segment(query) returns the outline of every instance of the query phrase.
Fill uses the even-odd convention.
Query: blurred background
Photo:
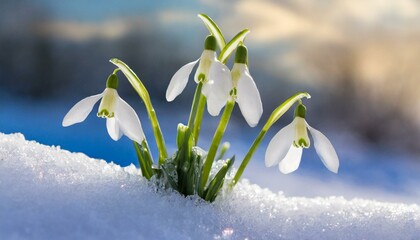
[[[415,0],[386,0],[344,1],[302,0],[184,1],[140,1],[94,0],[88,1],[20,0],[1,0],[0,8],[0,132],[7,133],[22,132],[27,139],[100,158],[125,166],[137,163],[132,143],[126,138],[114,143],[107,134],[104,121],[93,114],[83,123],[66,128],[61,127],[61,121],[67,111],[82,98],[103,92],[107,76],[115,69],[108,61],[112,57],[120,58],[134,70],[148,88],[163,130],[170,153],[174,153],[176,128],[179,122],[187,122],[195,84],[191,81],[184,92],[172,104],[165,101],[166,88],[173,74],[183,65],[198,58],[202,52],[204,39],[208,32],[196,14],[205,12],[216,21],[228,40],[245,27],[251,30],[245,42],[249,49],[249,67],[262,97],[264,112],[260,125],[253,129],[249,128],[238,110],[235,110],[224,140],[231,142],[232,147],[229,153],[241,160],[271,111],[287,98],[298,91],[309,91],[313,97],[307,103],[309,124],[325,133],[335,145],[341,163],[339,174],[335,175],[325,170],[312,147],[304,153],[300,169],[293,174],[281,175],[276,168],[265,169],[263,162],[265,149],[272,136],[293,118],[292,110],[269,132],[245,174],[251,182],[294,196],[318,196],[341,195],[349,198],[360,197],[391,201],[420,202],[420,3]],[[148,118],[140,99],[121,74],[119,94],[136,109],[152,148],[156,149]],[[205,115],[205,125],[199,144],[207,148],[219,120]]]

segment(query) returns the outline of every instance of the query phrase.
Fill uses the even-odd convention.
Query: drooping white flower
[[[106,118],[106,125],[108,133],[112,139],[116,141],[120,139],[123,134],[132,140],[141,143],[144,139],[144,135],[139,118],[132,107],[126,102],[120,98],[117,92],[118,80],[115,74],[112,74],[108,79],[106,88],[102,93],[85,98],[74,105],[64,117],[62,124],[65,127],[84,121],[92,110],[95,104],[102,98],[97,113],[98,117]]]
[[[295,117],[292,123],[281,129],[271,140],[267,148],[265,156],[265,166],[270,167],[279,164],[279,169],[282,173],[287,174],[296,170],[299,166],[301,159],[303,148],[308,148],[310,145],[310,141],[308,136],[307,129],[311,133],[316,151],[321,160],[327,169],[335,173],[338,173],[339,161],[336,151],[326,136],[317,130],[309,126],[305,119],[306,108],[300,103],[296,109]]]
[[[166,97],[167,101],[173,101],[185,88],[187,84],[189,76],[191,73],[193,68],[198,61],[199,63],[194,79],[196,83],[203,82],[202,93],[207,98],[207,108],[210,115],[217,116],[225,105],[229,97],[229,94],[232,88],[231,76],[228,68],[222,63],[218,61],[215,50],[216,48],[216,41],[214,36],[207,36],[205,43],[205,49],[199,59],[183,66],[175,73],[170,82],[166,92]]]
[[[242,114],[249,125],[249,126],[254,127],[257,125],[260,119],[263,112],[263,108],[260,95],[255,83],[252,77],[249,72],[247,65],[247,50],[245,46],[242,45],[237,47],[235,58],[235,62],[233,67],[231,71],[232,80],[233,84],[233,94],[238,104]]]

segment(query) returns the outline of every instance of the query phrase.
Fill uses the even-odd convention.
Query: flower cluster
[[[237,47],[234,65],[231,72],[226,65],[217,60],[216,54],[216,41],[214,36],[211,35],[206,38],[205,45],[205,49],[199,59],[189,63],[180,68],[174,75],[171,80],[167,89],[166,96],[167,101],[172,101],[183,91],[187,84],[190,75],[194,66],[199,60],[199,65],[195,74],[194,79],[196,83],[203,83],[202,94],[207,98],[207,109],[210,115],[217,116],[230,98],[234,99],[238,104],[243,115],[247,122],[251,127],[255,127],[258,123],[263,111],[261,99],[259,92],[246,64],[247,60],[247,48],[243,45]]]
[[[207,15],[201,14],[199,16],[210,31],[210,35],[206,37],[203,51],[200,58],[181,67],[173,76],[169,83],[166,93],[166,100],[171,102],[184,91],[194,67],[199,63],[194,75],[194,80],[197,85],[187,126],[179,123],[176,142],[178,149],[173,155],[168,157],[166,146],[157,118],[148,93],[141,80],[125,63],[117,59],[109,60],[118,67],[108,78],[105,89],[102,93],[85,98],[74,105],[63,119],[63,127],[84,121],[97,102],[101,99],[97,115],[106,119],[106,128],[111,138],[116,141],[124,135],[133,140],[139,163],[143,176],[148,179],[154,177],[166,186],[174,189],[185,195],[196,194],[208,201],[214,201],[227,180],[226,175],[232,168],[235,158],[227,158],[221,168],[212,177],[210,174],[214,161],[222,159],[229,145],[224,143],[216,159],[216,155],[236,102],[249,127],[254,127],[258,125],[263,112],[263,107],[260,94],[248,67],[248,51],[243,41],[250,30],[244,29],[231,40],[227,44],[217,25]],[[303,149],[311,146],[307,129],[312,135],[316,151],[324,164],[330,171],[337,173],[339,165],[338,157],[331,143],[322,133],[308,125],[306,121],[306,108],[302,102],[302,98],[310,98],[309,93],[297,93],[288,99],[273,111],[248,151],[233,178],[228,183],[232,188],[239,180],[244,170],[270,127],[291,107],[298,101],[293,122],[282,129],[272,138],[266,150],[265,163],[267,167],[278,165],[281,172],[286,174],[295,171],[299,166]],[[144,102],[152,126],[159,152],[159,164],[155,165],[138,117],[134,110],[118,94],[118,70],[123,73]],[[205,107],[211,116],[218,116],[224,108],[209,148],[206,152],[197,146],[201,124]],[[225,65],[229,57],[236,49],[234,63],[231,70]],[[217,54],[218,47],[221,52]]]

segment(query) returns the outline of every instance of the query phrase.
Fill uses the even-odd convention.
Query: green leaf
[[[224,183],[225,178],[228,171],[233,165],[235,159],[235,155],[230,159],[228,159],[216,175],[209,184],[209,185],[205,192],[205,196],[204,199],[208,201],[213,202],[217,196]]]
[[[221,31],[217,25],[210,17],[205,14],[198,14],[198,16],[204,23],[208,29],[211,34],[215,37],[218,45],[221,50],[225,47],[226,44],[225,41],[224,37]]]
[[[150,152],[148,148],[147,142],[143,141],[141,145],[134,141],[134,145],[140,167],[141,168],[142,174],[145,178],[149,180],[154,174],[152,167],[153,162],[151,158]]]
[[[222,50],[219,56],[219,61],[223,63],[226,63],[230,56],[240,43],[242,43],[247,35],[251,31],[248,29],[244,29],[235,36]]]
[[[264,130],[268,130],[288,109],[296,102],[301,99],[305,97],[310,100],[311,96],[306,92],[295,93],[292,97],[289,98],[285,101],[278,107],[273,111],[263,129]]]
[[[216,156],[217,150],[223,137],[233,109],[235,105],[235,100],[232,98],[227,101],[224,110],[218,126],[214,135],[203,166],[201,171],[199,191],[198,192],[200,196],[203,195],[204,190],[207,184],[208,180],[214,160]]]
[[[191,130],[187,126],[178,127],[178,131],[177,138],[180,139],[176,141],[183,141],[180,144],[175,160],[177,164],[178,186],[178,191],[185,195],[190,195],[194,194],[194,187],[191,187],[190,181],[194,180],[189,177],[189,171],[193,164],[192,147],[192,139],[190,138]]]
[[[161,175],[158,174],[158,178],[162,178],[163,175],[163,179],[166,180],[165,186],[169,185],[173,190],[179,191],[177,183],[178,180],[176,175],[172,174],[176,172],[176,167],[174,163],[175,159],[171,158],[170,158],[162,165],[161,166],[160,171]]]
[[[198,147],[193,147],[192,152],[191,165],[188,171],[188,176],[189,180],[187,186],[188,191],[192,194],[196,194],[199,178],[198,174],[199,175],[203,160],[203,156],[197,151]]]
[[[223,158],[225,154],[229,149],[230,147],[230,143],[228,142],[224,142],[221,146],[221,148],[219,152],[219,155],[215,158],[218,159],[223,159]]]
[[[196,194],[198,186],[199,180],[199,175],[203,160],[205,152],[201,148],[194,146],[191,150],[187,158],[181,151],[178,151],[174,159],[176,164],[177,182],[177,190],[182,194],[186,196]]]

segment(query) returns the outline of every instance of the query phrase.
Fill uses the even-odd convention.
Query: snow
[[[175,192],[159,189],[142,178],[139,170],[132,165],[122,168],[117,165],[96,159],[92,159],[81,153],[71,153],[56,147],[45,146],[32,141],[26,141],[22,134],[5,135],[0,133],[0,239],[83,239],[90,238],[113,239],[305,239],[418,239],[420,235],[420,207],[416,204],[390,203],[359,199],[348,200],[343,197],[317,197],[311,198],[286,196],[281,192],[275,193],[244,180],[239,183],[233,191],[222,196],[212,204],[206,203],[195,197],[184,198]]]

